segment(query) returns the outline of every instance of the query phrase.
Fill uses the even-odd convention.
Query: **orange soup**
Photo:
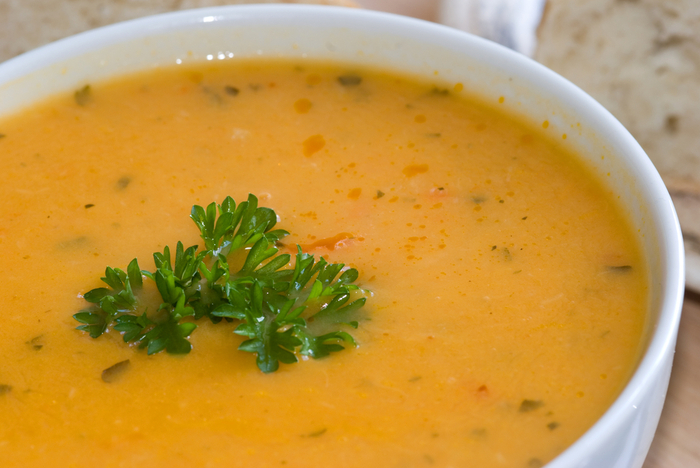
[[[188,467],[368,467],[541,467],[574,442],[601,416],[626,384],[638,361],[647,316],[648,276],[638,240],[612,193],[564,145],[567,141],[549,135],[542,125],[518,121],[454,83],[426,83],[387,72],[324,64],[277,62],[236,62],[227,65],[169,68],[82,88],[0,121],[1,187],[0,255],[7,271],[0,285],[5,310],[0,335],[0,457],[4,466]],[[71,316],[87,306],[82,294],[98,286],[107,265],[124,269],[135,256],[143,269],[153,270],[152,254],[181,241],[187,246],[203,243],[189,216],[191,206],[222,202],[227,195],[243,202],[250,192],[279,215],[278,227],[290,232],[279,248],[294,255],[298,243],[307,253],[356,268],[369,300],[357,315],[358,329],[345,328],[358,343],[323,359],[300,359],[271,373],[260,372],[252,355],[236,350],[244,338],[233,333],[237,322],[198,320],[189,355],[149,354],[125,343],[115,329],[93,340]],[[102,372],[128,360],[112,379]]]

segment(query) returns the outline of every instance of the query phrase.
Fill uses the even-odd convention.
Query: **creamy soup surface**
[[[0,338],[0,457],[3,466],[60,466],[275,467],[451,467],[464,466],[534,468],[544,465],[576,440],[604,413],[628,380],[638,360],[647,317],[648,277],[639,242],[612,194],[566,149],[562,136],[502,114],[497,97],[492,103],[472,97],[459,83],[420,83],[395,74],[327,64],[280,62],[237,62],[225,65],[168,68],[77,90],[1,120],[0,255],[6,268],[0,290],[5,303]],[[94,340],[71,317],[87,305],[80,295],[99,285],[106,266],[124,268],[136,256],[144,269],[153,271],[152,253],[181,241],[187,246],[203,243],[189,216],[191,205],[222,201],[228,195],[243,202],[250,192],[278,213],[289,252],[299,243],[310,253],[359,269],[358,284],[373,294],[358,316],[358,330],[347,329],[359,344],[320,360],[303,360],[267,375],[258,370],[253,355],[236,350],[244,338],[232,333],[237,323],[198,322],[190,355],[151,354],[125,344],[115,330]],[[130,365],[116,380],[104,382],[102,371],[128,358]]]

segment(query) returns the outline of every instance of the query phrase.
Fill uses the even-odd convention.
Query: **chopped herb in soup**
[[[78,83],[74,89],[0,121],[3,170],[0,174],[0,254],[6,267],[0,289],[6,308],[0,334],[0,458],[5,466],[52,466],[249,467],[253,466],[542,467],[570,445],[605,412],[629,379],[638,361],[647,316],[648,272],[639,241],[612,193],[560,139],[550,137],[540,115],[525,123],[501,111],[498,97],[472,97],[461,83],[427,82],[385,71],[307,62],[229,61],[214,65],[165,68],[107,82]],[[269,207],[250,210],[243,232],[231,223],[233,203]]]

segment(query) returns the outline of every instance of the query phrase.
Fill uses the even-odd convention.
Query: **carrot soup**
[[[0,254],[7,270],[0,291],[5,299],[5,320],[0,332],[0,458],[5,466],[132,466],[248,466],[541,467],[568,447],[601,416],[627,383],[640,357],[648,306],[648,272],[639,242],[612,194],[568,148],[541,126],[517,120],[454,83],[426,82],[388,72],[332,64],[280,61],[233,61],[229,64],[167,68],[102,83],[92,83],[0,121],[1,187]],[[106,266],[124,269],[134,257],[146,271],[154,268],[153,252],[204,244],[189,216],[192,205],[220,204],[228,195],[240,204],[250,193],[277,214],[277,227],[290,232],[276,244],[281,253],[303,252],[357,269],[359,293],[368,302],[339,327],[354,338],[342,350],[317,360],[296,352],[297,364],[282,362],[276,372],[261,372],[251,354],[237,351],[245,338],[234,333],[238,321],[197,319],[189,354],[152,353],[123,342],[123,333],[112,327],[95,340],[71,316],[86,308],[85,292],[98,288]],[[152,288],[144,291],[142,310],[152,313],[160,307]]]

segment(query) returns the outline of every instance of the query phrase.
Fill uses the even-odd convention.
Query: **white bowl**
[[[653,165],[636,141],[610,113],[574,85],[536,62],[491,42],[435,24],[392,15],[359,10],[328,7],[265,5],[193,10],[140,19],[73,36],[0,64],[0,117],[57,92],[71,91],[86,83],[139,70],[178,63],[254,56],[326,59],[385,67],[426,76],[437,72],[444,81],[459,82],[480,95],[495,99],[505,95],[505,106],[528,119],[549,120],[551,128],[567,129],[580,122],[580,130],[567,139],[602,177],[616,191],[640,234],[651,272],[651,319],[645,353],[628,385],[602,418],[569,448],[546,466],[550,468],[575,467],[641,467],[657,426],[669,380],[684,290],[684,262],[681,232],[670,197]]]

